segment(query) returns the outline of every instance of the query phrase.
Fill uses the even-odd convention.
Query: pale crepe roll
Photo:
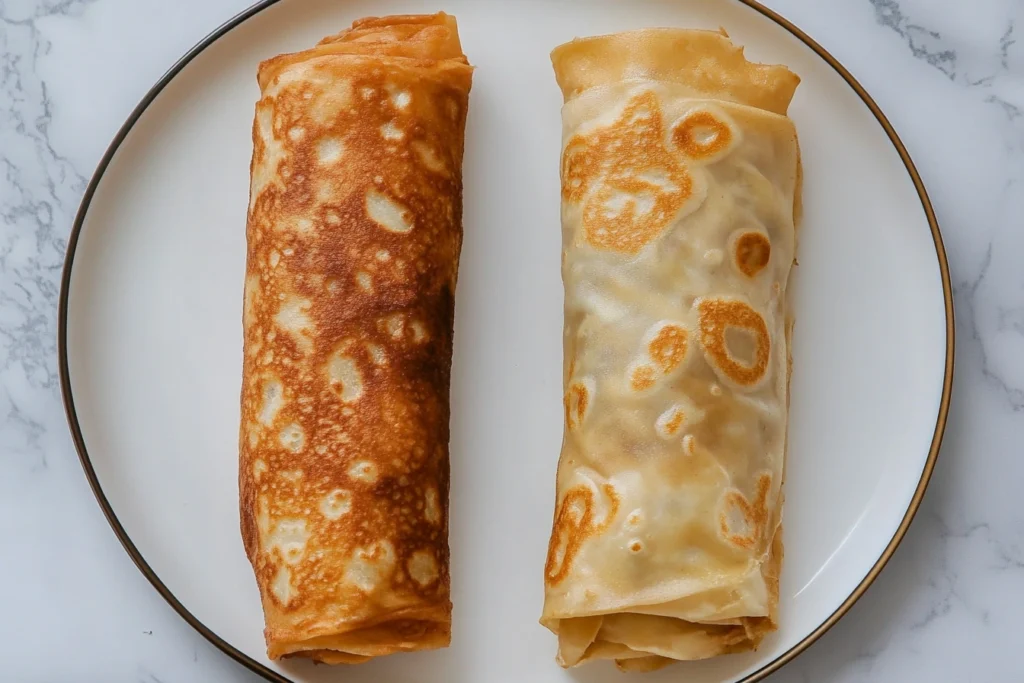
[[[450,639],[448,520],[449,460],[449,393],[455,287],[462,236],[461,163],[472,70],[462,52],[454,18],[442,14],[363,19],[312,49],[262,62],[257,75],[262,92],[255,114],[244,309],[244,357],[239,481],[242,538],[262,597],[269,657],[302,656],[328,663],[352,663],[395,652],[447,646]]]
[[[674,660],[691,660],[756,648],[765,633],[776,628],[779,572],[782,560],[781,521],[789,378],[787,284],[794,258],[800,189],[800,165],[796,129],[785,113],[800,79],[784,67],[750,63],[723,32],[657,29],[577,40],[554,49],[551,59],[563,94],[562,213],[565,304],[564,349],[565,429],[557,476],[554,523],[545,570],[546,595],[541,622],[558,635],[558,662],[569,667],[594,659],[614,659],[623,669],[652,670]]]

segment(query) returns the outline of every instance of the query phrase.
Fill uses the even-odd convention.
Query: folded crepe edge
[[[315,47],[297,52],[282,54],[261,62],[258,68],[257,79],[261,89],[265,89],[270,82],[287,67],[313,58],[333,56],[358,58],[362,56],[377,57],[386,61],[394,60],[401,61],[408,60],[427,66],[436,65],[446,68],[472,70],[467,57],[463,54],[456,17],[442,12],[434,14],[402,15],[363,18],[354,21],[351,27],[321,40]]]
[[[801,79],[784,65],[753,63],[744,56],[744,48],[733,43],[723,28],[718,31],[696,29],[650,28],[612,34],[574,39],[555,48],[550,54],[556,77],[566,102],[592,88],[629,80],[666,82],[684,86],[693,92],[691,96],[722,100],[755,107],[784,116]]]

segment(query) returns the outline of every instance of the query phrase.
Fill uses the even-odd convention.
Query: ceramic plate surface
[[[560,104],[547,53],[572,37],[650,26],[725,27],[753,60],[786,64],[803,79],[790,111],[799,131],[805,171],[804,218],[792,293],[795,319],[780,629],[755,653],[671,666],[642,680],[697,683],[755,680],[788,661],[831,625],[868,586],[905,532],[931,471],[945,419],[952,369],[952,319],[947,268],[933,217],[914,168],[872,103],[821,50],[761,9],[735,2],[445,0],[437,6],[409,0],[283,0],[222,27],[173,69],[133,114],[98,170],[75,227],[62,291],[61,326],[62,381],[70,419],[87,474],[115,530],[155,586],[197,628],[245,665],[276,681],[534,682],[631,680],[603,662],[565,673],[554,662],[555,638],[538,624],[562,425],[562,302],[559,213]],[[451,532],[454,629],[451,649],[389,657],[359,667],[337,668],[266,659],[259,594],[239,535],[236,467],[242,356],[241,316],[251,132],[259,60],[307,47],[365,15],[433,11],[439,6],[458,17],[465,52],[477,68],[471,98],[465,157],[465,238],[458,289],[453,377]]]

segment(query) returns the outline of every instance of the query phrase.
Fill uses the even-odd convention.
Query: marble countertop
[[[1024,3],[1008,0],[773,0],[767,3],[810,33],[854,73],[885,110],[920,169],[937,211],[949,255],[957,317],[956,384],[946,437],[930,489],[910,533],[876,583],[844,619],[804,655],[770,679],[779,682],[929,681],[976,682],[1024,680],[1024,503],[1024,222],[1024,40]],[[216,25],[244,8],[249,0],[0,0],[0,254],[0,622],[1,680],[17,683],[80,681],[165,683],[202,681],[253,682],[256,678],[212,647],[171,610],[134,567],[105,522],[82,473],[65,424],[56,371],[56,310],[60,271],[73,216],[92,170],[115,131],[148,88],[175,59]]]

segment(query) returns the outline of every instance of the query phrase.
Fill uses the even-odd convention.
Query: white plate
[[[364,15],[435,10],[416,0],[289,1],[254,9],[215,32],[166,76],[129,119],[92,181],[71,239],[61,305],[62,380],[69,416],[86,471],[117,534],[153,584],[190,622],[236,659],[276,681],[622,681],[607,663],[565,673],[554,664],[555,638],[538,624],[562,423],[559,192],[560,96],[547,58],[550,48],[573,37],[645,26],[725,27],[752,59],[787,64],[804,79],[790,110],[799,130],[805,165],[805,215],[794,287],[795,331],[780,629],[756,653],[670,667],[643,680],[694,682],[756,680],[795,656],[841,616],[873,579],[906,530],[932,469],[945,418],[952,372],[952,314],[948,274],[934,217],[908,157],[869,98],[820,48],[765,11],[736,2],[444,0],[444,9],[457,15],[466,52],[477,68],[471,99],[465,159],[465,239],[458,293],[453,385],[451,533],[454,618],[453,646],[447,650],[396,656],[346,669],[266,660],[259,595],[239,537],[236,468],[244,240],[257,62],[281,52],[302,49]]]

